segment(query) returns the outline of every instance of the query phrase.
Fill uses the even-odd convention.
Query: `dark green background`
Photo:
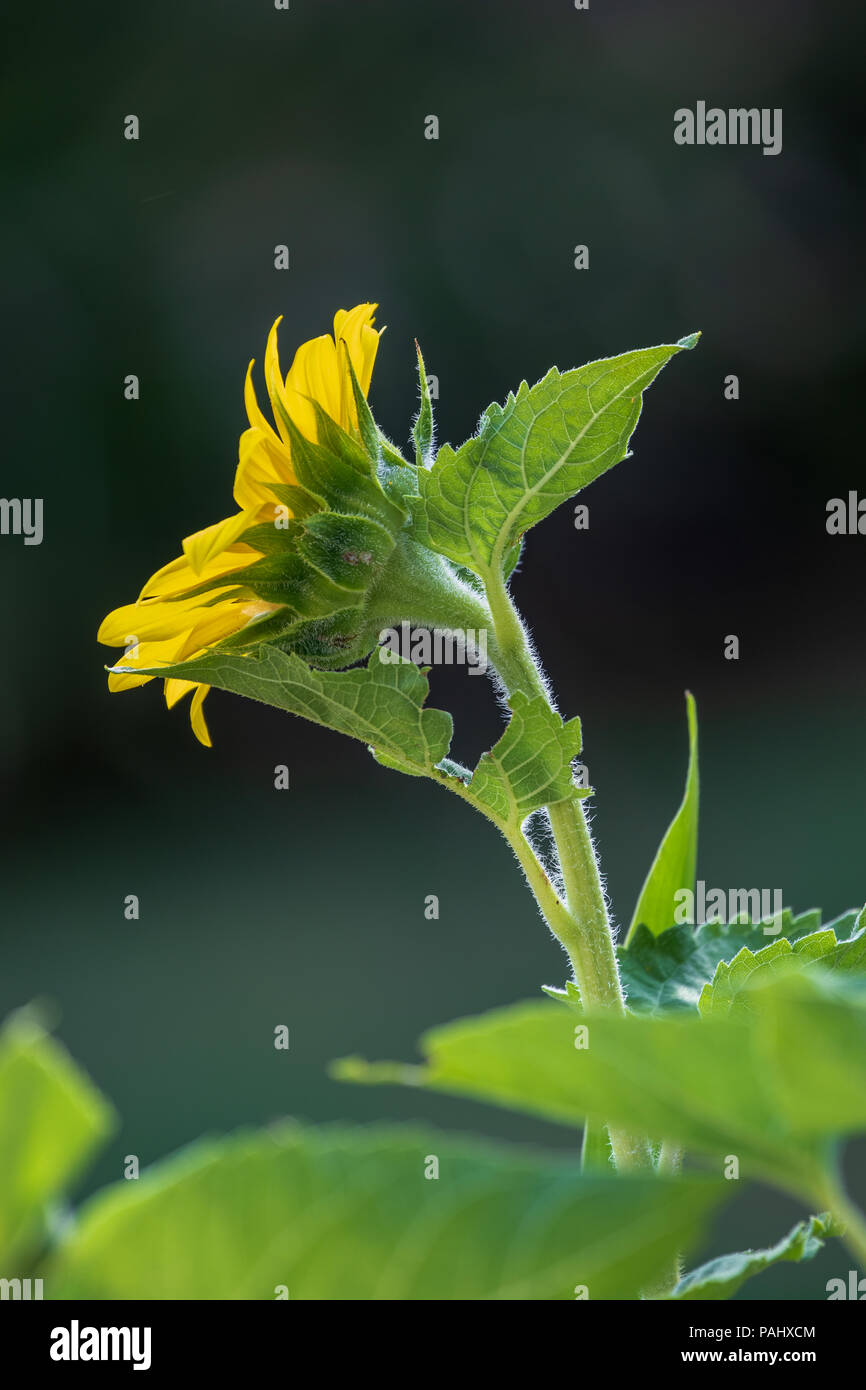
[[[124,1153],[149,1162],[199,1134],[291,1114],[318,1120],[410,1117],[523,1141],[573,1146],[574,1135],[466,1103],[334,1084],[325,1062],[347,1052],[408,1058],[422,1028],[560,983],[566,968],[495,833],[436,789],[378,768],[362,748],[263,708],[214,693],[207,702],[216,749],[199,748],[181,711],[166,714],[156,687],[109,699],[94,634],[100,619],[178,550],[179,538],[229,512],[245,368],[282,312],[284,350],[328,328],[334,309],[373,298],[386,324],[371,399],[383,426],[402,444],[416,403],[411,341],[416,334],[440,383],[439,436],[459,443],[489,400],[545,370],[703,330],[699,351],[674,361],[650,392],[631,459],[589,491],[590,532],[576,533],[567,507],[532,533],[515,587],[566,711],[583,715],[598,837],[617,920],[626,922],[650,858],[680,795],[685,759],[684,688],[696,692],[702,721],[702,877],[711,885],[782,888],[788,904],[837,912],[864,900],[864,538],[825,535],[826,500],[864,485],[859,440],[864,297],[856,221],[862,213],[862,14],[834,3],[590,3],[367,3],[188,3],[20,7],[7,35],[3,141],[4,495],[45,497],[44,545],[0,537],[4,815],[1,1011],[39,995],[57,1010],[59,1033],[121,1110],[123,1129],[87,1185],[119,1176]],[[674,146],[673,110],[696,103],[784,108],[784,152]],[[487,683],[437,670],[432,695],[457,711],[456,755],[468,761],[494,738],[499,721]],[[725,1210],[712,1250],[777,1238],[797,1210],[755,1188]],[[810,1266],[782,1268],[749,1287],[755,1297],[818,1298],[851,1261],[839,1245]],[[273,1052],[274,1024],[291,1027],[291,1053]],[[123,921],[125,894],[141,896],[141,922]],[[741,636],[741,661],[722,660],[725,634]],[[291,791],[273,790],[274,764],[290,765]],[[723,401],[723,376],[738,373],[742,399]],[[140,375],[141,401],[123,401],[123,377]],[[273,270],[275,244],[290,245],[292,270]],[[574,244],[590,245],[590,271],[573,270]],[[126,114],[140,116],[140,142],[123,140]],[[440,116],[439,142],[422,138],[426,114]],[[440,921],[424,920],[427,893],[441,897]],[[866,1196],[863,1154],[851,1176]]]

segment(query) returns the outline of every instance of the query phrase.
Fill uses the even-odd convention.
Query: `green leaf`
[[[60,1044],[48,1035],[31,1012],[22,1010],[11,1016],[0,1031],[0,1268],[5,1277],[16,1276],[16,1262],[34,1253],[45,1234],[45,1222],[48,1209],[66,1193],[89,1157],[114,1126],[114,1111]]]
[[[580,992],[574,980],[568,980],[563,988],[547,986],[542,986],[543,992],[553,999],[565,1004],[579,1014],[584,1013]]]
[[[689,761],[683,800],[660,845],[640,895],[626,940],[627,945],[641,923],[656,935],[671,927],[675,921],[675,895],[684,888],[694,892],[696,879],[699,795],[697,713],[693,696],[686,692],[689,741]]]
[[[684,925],[670,928],[655,937],[647,927],[639,927],[627,947],[617,950],[621,979],[629,1007],[635,1011],[656,1013],[673,1010],[692,1010],[696,1008],[704,986],[713,979],[720,962],[732,961],[742,950],[758,953],[768,945],[768,937],[760,923],[744,921],[725,924],[712,922],[693,927]],[[863,958],[866,947],[866,913],[849,912],[822,928],[820,911],[813,910],[795,917],[788,908],[782,913],[780,938],[790,942],[796,951],[799,941],[810,940],[805,956],[815,948],[812,939],[829,932],[836,943],[835,949],[822,962],[838,969],[864,969]]]
[[[791,974],[760,990],[760,1003],[755,1010],[756,1030],[773,1084],[773,1109],[790,1132],[811,1136],[848,1135],[866,1129],[866,981],[861,977],[813,969]]]
[[[779,1262],[798,1262],[810,1260],[823,1248],[824,1238],[839,1234],[830,1213],[824,1213],[800,1222],[772,1247],[729,1254],[712,1260],[684,1276],[676,1286],[671,1296],[675,1300],[688,1301],[729,1299],[750,1278]]]
[[[662,1017],[582,1015],[545,1003],[518,1005],[433,1030],[420,1041],[426,1065],[406,1069],[393,1064],[368,1066],[355,1058],[338,1065],[337,1074],[346,1079],[409,1083],[486,1101],[567,1124],[605,1123],[710,1156],[719,1166],[728,1153],[739,1157],[742,1175],[765,1176],[800,1194],[813,1191],[829,1139],[866,1129],[866,987],[850,983],[854,977],[814,970],[773,982],[760,990],[760,1007],[744,1018],[701,1018],[696,1012]]]
[[[92,1200],[46,1274],[46,1288],[54,1299],[274,1300],[281,1285],[292,1300],[567,1300],[575,1297],[575,1286],[587,1285],[590,1299],[631,1298],[664,1267],[679,1244],[693,1246],[725,1185],[704,1181],[579,1177],[571,1159],[560,1160],[520,1150],[510,1152],[432,1132],[285,1128],[200,1144],[144,1173],[137,1183],[120,1183]],[[424,1178],[436,1157],[439,1178]]]
[[[859,929],[853,939],[839,943],[831,926],[803,936],[792,944],[785,936],[755,952],[744,945],[729,963],[721,960],[711,981],[704,985],[698,1003],[699,1012],[704,1016],[744,1013],[759,1006],[761,996],[754,987],[791,968],[819,964],[824,968],[837,969],[841,972],[863,970],[866,953],[866,932],[858,919]]]
[[[858,914],[850,913],[829,925],[834,929],[838,944],[837,948],[832,952],[828,963],[833,969],[856,972],[866,972],[866,905]],[[849,932],[847,925],[854,916],[854,922]]]
[[[312,670],[297,656],[264,644],[245,657],[217,651],[181,664],[151,669],[148,674],[194,680],[277,707],[358,739],[370,746],[379,760],[413,775],[435,775],[435,768],[448,752],[452,730],[451,716],[442,710],[423,708],[429,688],[425,674],[411,662],[383,662],[377,649],[364,667],[339,672]]]
[[[368,1084],[398,1084],[423,1086],[493,1103],[560,1123],[582,1126],[587,1115],[576,1092],[575,1033],[573,1016],[546,1004],[525,1002],[431,1029],[420,1038],[418,1046],[426,1062],[421,1066],[388,1062],[370,1063],[352,1056],[334,1063],[331,1070],[337,1079]]]
[[[576,717],[565,723],[542,695],[529,697],[518,691],[510,699],[511,717],[505,731],[492,750],[482,755],[468,788],[476,803],[497,823],[517,827],[533,812],[544,806],[573,797],[589,796],[589,789],[578,789],[574,784],[571,762],[581,752],[581,721]]]
[[[554,368],[531,389],[524,381],[502,406],[493,403],[482,416],[477,434],[456,451],[444,444],[431,470],[418,470],[419,499],[413,511],[416,538],[458,564],[466,566],[482,578],[502,575],[505,560],[526,530],[626,456],[627,446],[640,414],[643,393],[672,355],[695,344],[696,337],[679,343],[630,352],[563,373]]]

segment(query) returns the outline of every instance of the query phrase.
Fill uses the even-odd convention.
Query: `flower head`
[[[265,379],[276,428],[269,423],[258,405],[249,364],[244,392],[249,428],[241,435],[234,491],[238,512],[185,538],[181,555],[153,574],[135,602],[113,610],[101,624],[97,639],[105,645],[126,647],[122,661],[109,674],[109,689],[114,692],[142,685],[154,678],[150,671],[183,663],[240,634],[255,640],[254,626],[283,610],[289,627],[305,617],[298,594],[297,536],[289,528],[295,498],[304,494],[299,482],[297,452],[304,444],[319,445],[325,417],[349,440],[359,432],[355,385],[368,392],[380,334],[373,328],[375,304],[363,304],[335,315],[333,337],[327,334],[301,345],[285,378],[280,367],[277,343],[278,318],[270,332],[265,353]],[[165,678],[164,687],[169,708],[191,692],[190,717],[197,739],[209,747],[211,742],[202,708],[209,686],[189,680]]]

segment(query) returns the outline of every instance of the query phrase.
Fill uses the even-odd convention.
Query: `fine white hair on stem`
[[[589,841],[593,856],[598,867],[598,877],[603,901],[611,935],[616,946],[619,929],[614,921],[611,902],[607,886],[607,878],[601,869],[595,838],[592,829],[592,812],[587,801],[583,801],[583,808]]]
[[[529,816],[522,828],[524,835],[551,882],[559,897],[564,897],[564,885],[553,833],[546,808],[542,808]]]
[[[531,659],[537,673],[546,698],[552,709],[557,710],[554,692],[549,678],[545,672],[537,652],[532,634],[525,620],[515,607],[515,611],[523,633]]]

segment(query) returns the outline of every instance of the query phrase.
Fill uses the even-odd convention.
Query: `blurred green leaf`
[[[760,1006],[744,1018],[702,1018],[696,1013],[660,1017],[585,1015],[581,1023],[574,1013],[544,1003],[522,1004],[431,1030],[420,1043],[427,1064],[403,1069],[393,1064],[366,1064],[354,1058],[337,1065],[336,1074],[345,1079],[410,1083],[486,1101],[568,1124],[606,1123],[711,1156],[718,1165],[729,1154],[739,1157],[742,1175],[765,1176],[800,1194],[810,1193],[824,1168],[828,1144],[834,1137],[866,1129],[866,988],[853,988],[850,977],[813,970],[773,982],[760,990]]]
[[[418,472],[419,497],[413,509],[415,537],[459,565],[464,565],[480,576],[502,575],[505,559],[525,531],[626,456],[627,445],[641,412],[642,394],[673,355],[696,344],[696,335],[679,343],[630,352],[562,373],[554,367],[531,389],[525,381],[503,406],[491,404],[482,416],[477,434],[455,451],[447,444],[441,448],[432,469]]]
[[[32,1255],[44,1237],[47,1209],[67,1192],[86,1161],[114,1126],[115,1118],[111,1107],[60,1044],[50,1037],[30,1011],[23,1010],[11,1016],[0,1031],[0,1254],[3,1274],[10,1277],[22,1273],[15,1263]]]
[[[197,1145],[148,1171],[136,1182],[119,1184],[93,1199],[45,1275],[51,1298],[150,1299],[273,1299],[282,1285],[293,1300],[482,1300],[571,1299],[577,1285],[587,1285],[590,1299],[633,1298],[682,1245],[693,1246],[712,1207],[724,1196],[724,1185],[702,1180],[580,1178],[573,1163],[517,1150],[512,1153],[430,1132],[284,1128]],[[438,1162],[438,1179],[424,1178],[434,1157]]]
[[[798,1262],[810,1260],[823,1248],[825,1238],[838,1233],[829,1212],[796,1224],[775,1246],[759,1250],[749,1250],[726,1255],[712,1260],[684,1276],[678,1283],[671,1296],[675,1300],[685,1301],[712,1300],[716,1301],[728,1299],[749,1279],[775,1264],[783,1261]]]
[[[689,761],[683,800],[660,845],[641,892],[626,940],[627,946],[642,923],[656,936],[668,929],[676,922],[675,894],[684,889],[694,892],[696,879],[699,800],[698,747],[697,711],[693,696],[686,692],[689,741]]]
[[[547,1004],[534,1001],[516,1004],[431,1029],[420,1038],[418,1046],[426,1064],[419,1066],[388,1062],[367,1062],[359,1058],[345,1058],[333,1063],[331,1070],[338,1079],[369,1084],[422,1085],[529,1113],[560,1123],[582,1126],[587,1115],[576,1090],[575,1031],[573,1016]]]
[[[817,1137],[858,1132],[866,1128],[866,981],[863,977],[816,969],[794,973],[754,993],[760,995],[754,1023],[772,1092],[772,1110],[791,1133]]]

